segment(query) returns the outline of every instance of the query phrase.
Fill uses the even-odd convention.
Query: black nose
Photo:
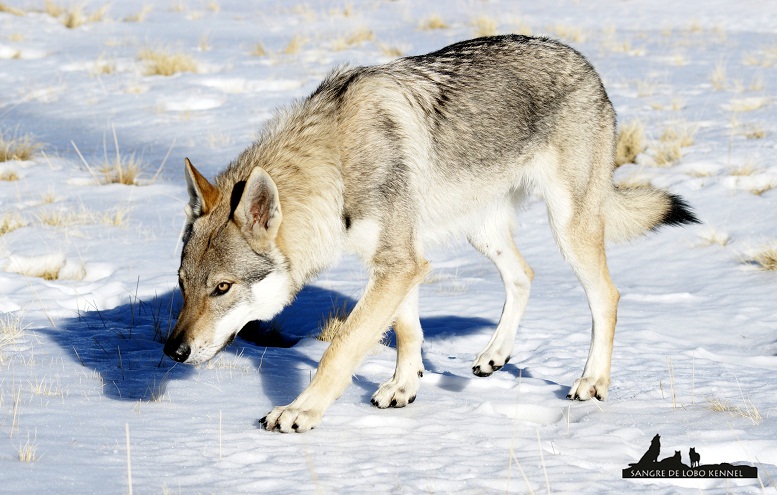
[[[164,348],[164,353],[177,362],[185,362],[191,353],[191,349],[189,345],[180,341],[177,339],[168,339]]]

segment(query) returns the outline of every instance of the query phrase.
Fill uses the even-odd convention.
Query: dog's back
[[[551,40],[511,35],[465,41],[426,55],[405,58],[380,66],[340,70],[324,82],[312,97],[336,102],[344,172],[346,211],[354,219],[396,206],[390,202],[399,195],[414,202],[401,205],[425,237],[433,239],[465,233],[469,225],[480,222],[480,210],[508,196],[519,198],[526,186],[547,190],[546,182],[559,180],[585,187],[592,175],[601,176],[601,182],[608,181],[612,169],[611,158],[601,172],[590,169],[597,165],[590,160],[566,164],[563,170],[553,170],[561,149],[596,148],[599,154],[610,157],[614,149],[615,114],[595,70],[577,51]]]

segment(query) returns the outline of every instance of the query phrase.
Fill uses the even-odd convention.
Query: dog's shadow
[[[194,373],[196,368],[176,363],[163,354],[164,341],[174,325],[183,300],[177,289],[145,301],[132,297],[127,303],[108,310],[81,311],[77,316],[61,321],[57,328],[47,328],[36,330],[55,341],[72,359],[97,375],[103,384],[103,393],[111,399],[133,401],[153,401],[163,398],[169,381],[185,379]],[[356,303],[354,299],[339,292],[314,286],[306,286],[293,302],[270,323],[249,323],[240,333],[240,338],[222,352],[241,355],[251,359],[257,369],[268,371],[268,379],[261,380],[263,392],[273,404],[289,403],[309,383],[309,373],[268,366],[267,348],[274,348],[272,354],[283,353],[285,362],[306,364],[315,369],[317,363],[302,352],[292,348],[300,339],[317,335],[320,327],[336,306],[350,311]],[[495,324],[491,321],[481,318],[444,316],[420,319],[427,341],[452,335],[472,333]],[[394,345],[393,336],[389,335],[389,345]],[[272,379],[274,374],[281,376],[277,381]]]

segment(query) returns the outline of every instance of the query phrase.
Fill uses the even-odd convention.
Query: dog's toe
[[[474,375],[481,377],[486,377],[491,375],[492,373],[491,371],[487,372],[482,370],[481,366],[477,365],[473,366],[472,370]]]

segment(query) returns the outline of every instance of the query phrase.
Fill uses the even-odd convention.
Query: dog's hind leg
[[[484,350],[476,358],[473,365],[473,373],[478,376],[488,376],[503,367],[509,360],[514,344],[519,323],[523,315],[529,297],[530,287],[535,273],[523,258],[515,245],[511,232],[513,209],[512,203],[508,203],[496,208],[487,215],[485,222],[478,231],[469,235],[468,240],[475,248],[489,258],[497,268],[505,287],[505,301],[500,319],[494,334]]]
[[[423,336],[419,318],[418,301],[418,290],[416,286],[408,295],[398,310],[394,326],[397,349],[397,358],[396,369],[393,377],[381,385],[372,397],[371,403],[380,408],[395,407],[403,407],[414,401],[420,384],[419,380],[423,373],[423,365],[421,351]]]
[[[592,315],[592,338],[588,356],[582,376],[573,383],[567,398],[585,400],[595,397],[602,400],[606,398],[610,380],[610,370],[619,294],[612,281],[607,267],[604,242],[604,226],[602,217],[591,198],[579,198],[577,208],[568,208],[574,201],[560,193],[556,195],[546,195],[551,226],[561,251],[572,267],[585,291]]]

